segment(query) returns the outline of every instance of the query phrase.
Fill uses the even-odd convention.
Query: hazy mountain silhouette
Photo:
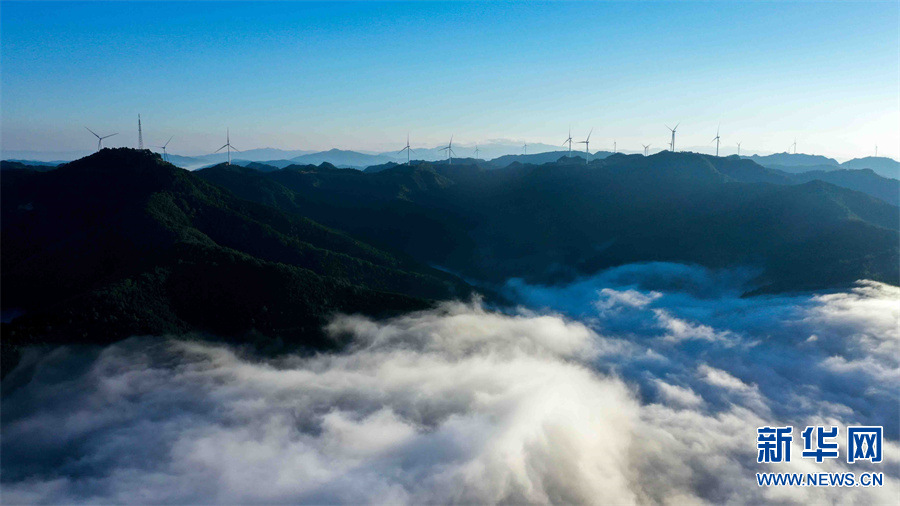
[[[839,166],[840,164],[834,159],[819,155],[812,155],[801,153],[790,153],[785,152],[762,156],[757,154],[741,157],[749,159],[765,167],[769,167],[775,165],[782,167],[798,167],[822,165]]]
[[[870,169],[882,176],[896,179],[900,179],[900,162],[886,157],[864,157],[850,160],[841,164],[842,167],[850,169]]]
[[[555,162],[563,157],[576,156],[581,157],[582,161],[586,155],[583,151],[574,151],[570,153],[566,150],[555,151],[524,155],[505,155],[489,161],[488,164],[493,167],[500,168],[506,167],[513,163],[517,162],[523,164],[541,164]],[[606,151],[599,151],[590,155],[590,159],[603,159],[613,153]]]
[[[35,160],[13,159],[8,160],[2,160],[5,162],[12,162],[19,163],[25,165],[32,166],[36,166],[55,167],[67,162],[63,161],[41,161]]]
[[[736,181],[745,182],[761,182],[779,184],[798,184],[818,180],[830,183],[845,188],[862,192],[894,205],[900,204],[900,181],[883,177],[868,169],[855,170],[838,168],[840,166],[825,166],[826,170],[805,170],[801,172],[793,172],[785,171],[779,168],[765,168],[746,158],[740,159],[735,155],[719,159],[716,166],[719,171]],[[802,168],[822,167],[818,165]]]
[[[149,151],[107,149],[49,172],[16,170],[4,171],[2,190],[2,307],[25,310],[25,315],[4,326],[4,346],[38,342],[78,342],[82,336],[108,341],[132,335],[198,330],[246,339],[247,335],[294,346],[323,347],[318,330],[325,316],[334,311],[381,313],[427,307],[428,300],[468,296],[469,287],[452,276],[363,243],[304,218],[241,199],[187,171],[171,166]],[[210,170],[239,170],[263,177],[263,172],[225,165]]]
[[[50,171],[57,168],[57,164],[41,163],[27,163],[20,161],[4,160],[0,162],[0,171],[19,170],[24,170],[42,172]]]
[[[862,192],[875,197],[896,206],[900,205],[900,181],[880,175],[871,169],[838,169],[826,171],[810,171],[788,175],[792,182],[799,183],[817,180],[824,181],[842,187]]]
[[[525,165],[515,162],[504,169],[490,170],[473,163],[399,165],[372,173],[313,166],[291,167],[270,173],[219,168],[203,170],[197,175],[228,188],[242,196],[342,229],[380,246],[402,250],[425,262],[482,280],[501,281],[514,276],[541,282],[554,282],[624,263],[651,261],[696,263],[712,267],[748,265],[763,269],[758,283],[769,291],[832,287],[867,278],[898,284],[898,208],[864,194],[819,181],[791,185],[790,176],[735,157],[721,158],[699,154],[663,152],[649,157],[619,154],[585,164],[583,159],[564,159],[544,165]]]
[[[332,149],[327,151],[302,155],[289,159],[294,163],[299,165],[329,163],[335,166],[340,167],[364,168],[371,165],[375,165],[391,161],[387,156],[367,154],[346,150]]]

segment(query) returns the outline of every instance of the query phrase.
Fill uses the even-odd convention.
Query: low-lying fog
[[[900,412],[900,288],[862,280],[850,291],[816,295],[740,296],[750,273],[665,264],[622,266],[564,287],[537,287],[511,279],[504,291],[522,307],[511,314],[488,311],[479,301],[448,303],[435,310],[379,321],[347,315],[336,317],[327,329],[336,335],[353,335],[357,344],[342,354],[261,359],[227,346],[176,338],[133,338],[99,351],[61,349],[24,361],[36,364],[32,380],[8,393],[2,404],[2,498],[4,503],[138,502],[143,503],[277,502],[348,503],[719,503],[800,502],[895,503],[900,493]],[[843,440],[840,458],[818,463],[800,456],[805,425],[851,425],[885,425],[884,463],[847,465]],[[757,471],[816,473],[882,471],[886,477],[882,488],[757,487]],[[756,464],[756,427],[793,424],[792,463]],[[22,367],[6,380],[22,381]]]

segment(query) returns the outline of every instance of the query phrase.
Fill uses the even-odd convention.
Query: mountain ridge
[[[225,337],[255,335],[269,346],[277,342],[314,349],[330,346],[318,330],[331,311],[380,314],[429,307],[431,300],[467,296],[471,289],[457,278],[422,265],[408,257],[386,252],[300,216],[242,199],[166,162],[148,151],[109,148],[49,172],[9,171],[2,184],[2,287],[4,310],[17,307],[26,313],[3,327],[5,345],[36,342],[68,342],[81,336],[99,336],[111,340],[138,334],[199,331]]]

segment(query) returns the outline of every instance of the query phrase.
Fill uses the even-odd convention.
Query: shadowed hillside
[[[466,163],[400,165],[374,173],[338,170],[325,166],[290,167],[266,174],[221,166],[201,171],[200,176],[238,192],[241,196],[311,218],[383,246],[401,249],[421,260],[479,279],[499,282],[513,276],[541,282],[555,282],[620,264],[653,261],[696,263],[712,267],[751,265],[763,270],[758,283],[768,291],[834,287],[865,278],[898,283],[898,208],[867,195],[816,180],[793,185],[790,176],[735,157],[724,158],[688,153],[663,152],[649,157],[617,154],[587,164],[579,157],[541,165],[512,164],[504,169],[490,170]]]
[[[94,340],[110,341],[131,335],[201,330],[234,337],[253,335],[276,338],[294,346],[322,348],[318,330],[324,317],[335,311],[381,314],[426,307],[429,300],[468,295],[468,286],[453,277],[366,244],[301,217],[242,199],[162,160],[151,152],[126,149],[107,149],[49,172],[13,171],[4,174],[2,189],[2,290],[4,309],[19,309],[26,313],[4,327],[4,345],[32,342],[72,342],[88,336]]]

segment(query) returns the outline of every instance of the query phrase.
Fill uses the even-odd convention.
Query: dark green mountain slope
[[[870,169],[838,169],[825,171],[811,171],[788,175],[792,182],[799,183],[817,180],[827,182],[842,187],[862,192],[880,199],[895,206],[900,205],[900,180],[884,177]]]
[[[582,158],[535,166],[515,163],[502,170],[485,170],[472,164],[399,166],[375,173],[339,171],[326,167],[291,168],[265,174],[224,173],[221,167],[202,171],[199,175],[239,192],[246,198],[275,205],[386,246],[402,249],[415,257],[482,280],[501,281],[513,276],[549,283],[629,262],[658,261],[692,262],[714,267],[741,265],[761,266],[760,284],[774,290],[832,287],[864,277],[898,284],[898,208],[858,192],[815,181],[804,184],[783,184],[785,175],[765,169],[751,161],[686,153],[663,152],[649,157],[618,154],[586,164]]]
[[[316,332],[324,316],[334,311],[390,312],[426,306],[428,300],[468,295],[468,287],[453,277],[373,247],[301,217],[242,199],[187,172],[161,161],[157,154],[126,149],[108,149],[45,173],[15,171],[15,177],[2,176],[2,307],[23,309],[26,314],[3,328],[5,342],[52,341],[111,340],[135,334],[207,330],[220,335],[241,336],[249,332],[314,347],[322,345]]]
[[[748,159],[741,159],[736,156],[732,156],[715,159],[716,169],[735,181],[742,182],[763,182],[779,184],[798,184],[818,180],[841,187],[862,192],[894,205],[900,204],[900,181],[884,177],[869,169],[841,169],[834,166],[826,166],[825,170],[820,169],[816,166],[802,167],[803,172],[796,172],[796,167],[791,171],[786,171],[773,167],[763,167]]]
[[[7,172],[7,171],[26,170],[41,172],[55,170],[57,166],[49,163],[29,163],[18,161],[2,160],[4,161],[0,161],[0,171]]]

